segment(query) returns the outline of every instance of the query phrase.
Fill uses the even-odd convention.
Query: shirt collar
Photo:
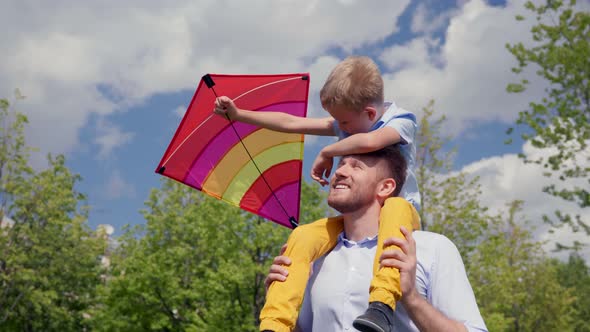
[[[338,237],[338,241],[348,248],[353,247],[367,246],[372,244],[377,243],[377,235],[376,235],[372,237],[367,237],[359,241],[353,241],[346,238],[344,232],[341,232]]]
[[[390,110],[394,109],[396,105],[392,102],[385,102],[383,106],[385,110],[384,113],[378,121],[373,125],[369,131],[373,131],[380,128],[387,122],[392,118]]]

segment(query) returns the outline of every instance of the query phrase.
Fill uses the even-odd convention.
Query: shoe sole
[[[353,327],[362,332],[386,332],[385,330],[378,325],[370,321],[362,319],[356,319],[353,323]]]

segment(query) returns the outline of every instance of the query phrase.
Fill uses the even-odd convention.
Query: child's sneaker
[[[364,332],[392,332],[393,330],[392,322],[393,314],[393,310],[387,305],[381,302],[371,302],[366,312],[355,319],[352,325],[358,330]]]

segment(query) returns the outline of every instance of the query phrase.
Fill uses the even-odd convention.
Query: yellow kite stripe
[[[237,142],[217,164],[207,177],[203,184],[202,190],[212,195],[220,198],[237,174],[247,163],[251,162],[249,157],[241,143]],[[302,159],[302,143],[303,135],[299,134],[289,134],[281,133],[265,129],[260,129],[244,138],[243,141],[253,157],[254,157],[275,146],[292,142],[300,145],[293,149],[300,154],[296,159]]]
[[[300,159],[302,148],[302,142],[292,142],[278,145],[266,150],[253,158],[261,173],[263,173],[268,169],[277,164],[286,161],[296,159]],[[260,175],[253,162],[250,162],[243,167],[230,184],[227,189],[223,194],[223,199],[232,202],[238,203],[247,191],[253,184]]]

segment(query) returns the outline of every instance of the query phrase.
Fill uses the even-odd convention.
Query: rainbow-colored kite
[[[285,226],[293,228],[298,225],[304,135],[281,133],[238,122],[213,114],[215,98],[224,95],[232,98],[238,107],[258,111],[279,111],[302,117],[306,117],[309,86],[309,73],[272,75],[231,75],[209,74],[203,76],[192,100],[175,134],[157,168],[156,172],[202,191],[212,196]]]

